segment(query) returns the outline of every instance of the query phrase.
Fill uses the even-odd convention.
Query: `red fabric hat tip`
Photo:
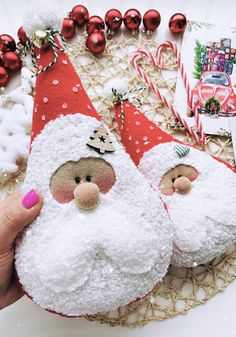
[[[64,52],[58,50],[58,60],[53,65],[43,72],[37,75],[34,102],[33,118],[31,138],[31,143],[49,121],[53,120],[62,115],[80,113],[101,120],[96,110],[90,100],[83,86],[79,77],[69,59],[68,55]],[[51,46],[46,49],[41,49],[40,52],[38,62],[38,71],[48,65],[54,58]]]
[[[124,121],[122,124],[121,104],[115,104],[114,107],[117,121],[120,132],[122,142],[126,149],[126,151],[131,157],[135,164],[138,165],[145,152],[146,152],[156,145],[162,143],[174,141],[173,137],[161,130],[156,124],[151,121],[142,113],[138,110],[128,101],[123,101]]]

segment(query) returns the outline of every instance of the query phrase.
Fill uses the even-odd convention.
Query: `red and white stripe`
[[[164,104],[171,112],[183,125],[188,131],[197,143],[205,144],[206,140],[205,134],[203,130],[202,124],[200,120],[196,105],[193,101],[192,92],[190,85],[188,81],[184,66],[182,62],[180,53],[176,44],[170,41],[166,41],[158,46],[155,57],[153,56],[151,52],[143,50],[136,51],[133,56],[131,62],[132,62],[132,66],[136,69],[140,76],[160,99]],[[146,57],[150,59],[154,66],[163,69],[165,65],[162,53],[165,48],[171,48],[176,56],[179,69],[184,82],[184,86],[187,92],[187,96],[188,108],[194,112],[195,120],[197,128],[197,132],[193,127],[189,126],[187,121],[176,111],[172,103],[169,102],[159,89],[153,82],[149,76],[142,69],[137,63],[141,57]]]

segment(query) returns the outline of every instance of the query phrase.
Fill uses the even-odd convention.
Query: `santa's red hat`
[[[122,143],[136,165],[138,165],[144,154],[156,145],[173,141],[173,137],[161,130],[155,123],[150,120],[142,113],[138,109],[132,102],[135,100],[134,97],[138,93],[134,90],[129,92],[124,82],[117,80],[112,80],[107,83],[105,90],[106,95],[113,100],[116,120],[117,121]]]
[[[37,75],[35,92],[33,116],[32,132],[31,137],[32,141],[42,130],[46,124],[62,115],[74,114],[80,112],[80,113],[101,120],[82,85],[81,81],[69,59],[69,58],[66,52],[59,49],[57,51],[58,57],[57,61],[50,67]],[[38,54],[37,69],[38,72],[47,67],[54,58],[53,50],[50,44],[47,49],[40,49]],[[55,43],[59,44],[58,39],[54,39]]]
[[[137,95],[137,90],[128,91],[126,84],[120,80],[114,79],[107,83],[105,90],[106,95],[113,100],[115,115],[119,130],[122,142],[127,152],[131,157],[135,164],[143,171],[144,165],[147,172],[152,164],[153,166],[155,159],[159,164],[155,177],[158,177],[158,181],[155,183],[159,182],[164,174],[173,167],[184,162],[189,165],[195,165],[195,159],[192,155],[193,152],[199,150],[189,151],[192,147],[185,144],[164,131],[153,122],[146,117],[132,102],[136,101],[136,104],[139,100],[133,96]],[[214,158],[216,159],[235,171],[232,166],[218,158]]]

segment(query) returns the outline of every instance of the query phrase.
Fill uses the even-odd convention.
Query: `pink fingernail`
[[[36,190],[34,189],[32,189],[23,197],[22,202],[23,206],[27,209],[30,209],[31,208],[39,202],[39,196]]]

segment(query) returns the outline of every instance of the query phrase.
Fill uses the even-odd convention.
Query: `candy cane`
[[[183,125],[197,142],[205,144],[206,139],[203,131],[202,124],[200,120],[199,115],[197,111],[196,106],[193,101],[191,89],[182,63],[180,54],[176,45],[170,41],[166,41],[166,42],[158,46],[157,51],[155,57],[150,52],[143,50],[136,51],[133,56],[131,61],[133,66],[144,80],[152,90],[160,99],[164,104],[171,112]],[[194,112],[196,123],[198,129],[199,135],[194,128],[189,126],[187,122],[175,109],[173,105],[168,101],[164,95],[162,95],[159,89],[137,63],[140,58],[144,56],[150,58],[155,67],[160,67],[162,70],[164,66],[164,61],[162,55],[163,49],[169,47],[174,51],[181,74],[187,93],[188,101],[188,105]]]
[[[183,63],[181,61],[181,57],[180,53],[176,44],[170,41],[167,41],[162,44],[159,45],[156,54],[157,59],[157,63],[160,67],[164,68],[164,62],[162,57],[162,53],[163,49],[168,48],[168,47],[172,49],[177,59],[178,67],[180,68],[180,72],[183,79],[184,86],[186,90],[187,94],[187,101],[189,109],[193,111],[194,112],[195,120],[200,136],[201,141],[204,145],[205,143],[205,134],[204,134],[202,125],[197,108],[197,107],[193,100],[193,97],[191,88],[187,78],[187,75],[185,71]]]

